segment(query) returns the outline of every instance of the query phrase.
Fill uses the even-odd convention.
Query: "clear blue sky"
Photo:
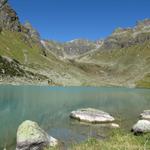
[[[42,38],[47,39],[51,39],[61,41],[67,41],[78,38],[84,38],[93,40],[103,38],[107,36],[117,27],[130,27],[134,26],[137,20],[141,20],[145,18],[150,18],[150,0],[9,0],[9,2],[17,12],[19,16],[22,23],[28,20],[40,33]]]

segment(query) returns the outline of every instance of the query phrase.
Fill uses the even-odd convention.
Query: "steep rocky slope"
[[[150,40],[150,20],[148,19],[146,19],[142,21],[138,21],[135,27],[133,28],[125,28],[127,29],[120,28],[116,29],[109,37],[104,40],[103,50],[104,49],[115,49],[128,47],[136,44],[141,44],[147,40]]]
[[[0,0],[0,29],[3,30],[1,29],[6,29],[11,31],[15,31],[22,32],[20,31],[29,32],[24,28],[25,27],[21,25],[18,17],[16,13],[10,6],[8,3],[8,0]]]
[[[92,86],[111,86],[150,87],[150,20],[148,19],[138,22],[134,28],[129,28],[125,29],[119,28],[114,31],[109,37],[101,41],[91,41],[82,39],[78,39],[63,43],[47,40],[41,40],[40,35],[37,30],[35,30],[29,22],[28,22],[23,25],[20,24],[19,19],[15,11],[11,8],[6,0],[1,0],[0,3],[0,70],[0,83],[41,84],[58,85],[69,86],[73,85],[77,86],[81,85]]]

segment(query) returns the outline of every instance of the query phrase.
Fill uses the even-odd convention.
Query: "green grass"
[[[17,60],[21,63],[24,64],[24,54],[28,55],[27,56],[28,62],[26,63],[31,64],[38,64],[44,66],[44,65],[48,66],[50,62],[45,59],[44,58],[42,55],[42,51],[40,46],[36,43],[34,42],[29,38],[27,39],[24,34],[19,32],[4,31],[0,33],[0,55],[8,56]],[[51,62],[56,61],[56,60],[55,56],[49,54],[48,57],[49,58],[51,59]]]
[[[112,134],[110,138],[106,140],[102,141],[94,139],[90,139],[86,142],[80,145],[77,145],[72,148],[72,150],[149,150],[150,148],[150,135],[138,136],[134,136],[133,134],[129,133],[127,134],[119,132],[120,133],[116,133]]]
[[[27,48],[27,47],[22,41],[21,43],[21,38],[20,34],[19,34],[16,32],[4,31],[0,33],[0,55],[8,56],[12,58],[16,59],[21,62],[23,62],[23,54],[22,50],[23,48]]]
[[[112,133],[111,133],[110,137],[104,140],[99,140],[92,138],[93,139],[88,139],[87,141],[80,144],[76,144],[69,148],[69,150],[149,150],[150,148],[150,134],[143,135],[139,136],[135,136],[131,133],[124,133],[126,132],[116,130]],[[49,150],[61,150],[61,148],[53,148]]]
[[[145,74],[144,78],[137,82],[137,87],[146,88],[150,88],[150,73],[146,75]]]
[[[107,80],[106,84],[115,82],[111,85],[114,85],[118,83],[121,85],[126,86],[128,85],[128,83],[137,85],[138,81],[144,80],[144,83],[142,83],[143,88],[144,87],[149,87],[149,81],[148,77],[143,77],[147,79],[142,79],[144,74],[146,74],[150,73],[150,42],[146,42],[142,44],[139,44],[126,48],[110,50],[104,50],[93,52],[93,53],[80,58],[80,62],[85,63],[84,66],[91,66],[87,64],[89,63],[89,62],[102,67],[97,70],[96,66],[94,71],[94,67],[92,67],[93,71],[99,73],[100,71],[104,72],[104,76],[101,75],[103,74],[99,74],[98,73],[99,77],[103,76],[104,81]]]

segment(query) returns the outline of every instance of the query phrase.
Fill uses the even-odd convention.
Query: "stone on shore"
[[[42,129],[41,129],[37,123],[29,120],[25,121],[19,126],[17,133],[17,141],[16,150],[43,150],[45,148],[53,147],[57,146],[58,142],[58,140],[50,136]]]
[[[92,123],[109,123],[115,121],[115,120],[110,114],[106,113],[106,112],[91,108],[86,108],[82,109],[79,109],[75,111],[73,111],[71,112],[70,117],[76,119],[80,121]]]
[[[150,121],[146,120],[140,120],[132,127],[132,131],[136,134],[141,133],[146,133],[150,132]]]
[[[150,120],[150,110],[144,110],[140,115],[142,119],[149,120]]]

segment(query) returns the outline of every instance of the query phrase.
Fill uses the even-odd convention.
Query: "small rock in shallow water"
[[[150,110],[144,110],[140,115],[142,119],[150,120]]]
[[[120,128],[120,126],[119,125],[115,123],[112,123],[110,124],[112,128]]]
[[[70,115],[70,117],[81,121],[93,123],[104,123],[109,122],[107,123],[112,122],[115,120],[111,115],[107,113],[96,109],[90,108],[86,108],[84,109],[79,109],[75,111],[72,111]]]
[[[132,130],[135,134],[142,133],[146,133],[150,132],[150,121],[146,120],[140,120],[133,126]]]
[[[45,147],[51,147],[51,146],[53,147],[57,145],[59,141],[54,138],[50,136],[42,129],[41,129],[37,123],[32,121],[26,120],[28,121],[24,121],[19,127],[17,133],[17,143],[16,150],[41,150]]]

